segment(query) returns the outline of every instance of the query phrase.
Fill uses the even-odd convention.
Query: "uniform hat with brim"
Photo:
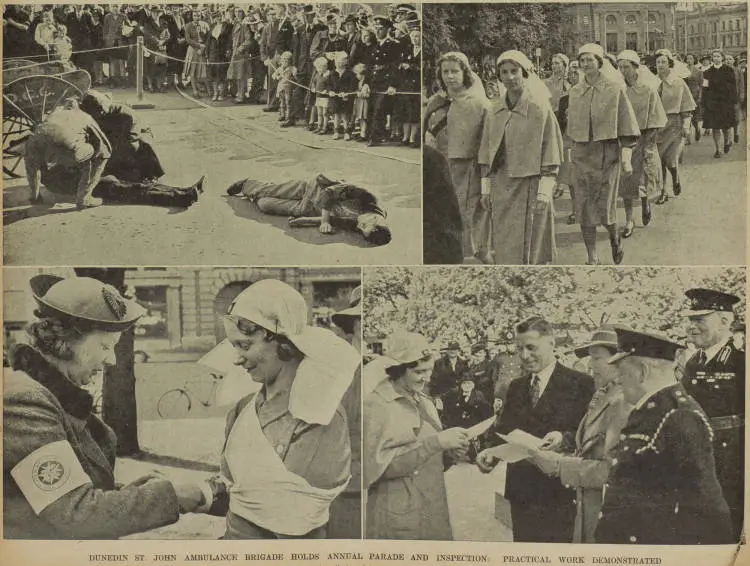
[[[93,278],[81,277],[63,278],[51,275],[37,275],[30,280],[30,288],[43,316],[69,320],[75,327],[113,332],[123,332],[145,314],[145,310],[134,301],[125,298],[113,287]]]
[[[385,367],[390,367],[417,362],[431,355],[434,349],[424,336],[418,333],[410,332],[395,332],[384,341],[383,346],[383,361]]]
[[[641,357],[671,361],[675,360],[677,352],[685,346],[668,338],[660,335],[636,331],[625,327],[615,327],[618,343],[617,348],[618,352],[609,359],[607,363],[612,364],[624,358],[632,355]]]
[[[586,53],[592,54],[602,59],[605,57],[604,51],[601,45],[593,43],[589,43],[580,47],[578,51],[579,56]]]
[[[639,55],[633,50],[623,50],[617,57],[617,61],[627,61],[639,67],[641,63]]]
[[[590,342],[574,349],[573,351],[578,358],[584,358],[588,356],[590,348],[596,346],[611,348],[616,351],[618,348],[618,338],[614,328],[610,326],[611,327],[602,327],[596,330],[593,334]]]
[[[410,4],[405,4],[401,3],[403,4],[398,4],[396,7],[396,11],[399,12],[412,12],[416,11],[416,7],[414,5]]]
[[[312,15],[315,14],[315,10],[313,5],[312,4],[308,4],[303,6],[303,14],[308,14]]]
[[[740,301],[739,297],[731,294],[704,288],[696,288],[688,290],[685,294],[690,302],[690,306],[688,310],[683,311],[683,315],[688,317],[703,316],[716,312],[733,312],[734,305]]]
[[[361,318],[362,313],[361,304],[361,286],[357,286],[350,294],[349,307],[334,314],[332,317],[333,322],[339,326],[346,321],[347,318]]]
[[[452,341],[447,344],[447,346],[443,348],[444,351],[459,350],[460,350],[460,347],[458,343],[454,341]]]
[[[393,26],[393,22],[388,18],[384,16],[376,16],[372,19],[374,24],[379,24],[389,28]]]

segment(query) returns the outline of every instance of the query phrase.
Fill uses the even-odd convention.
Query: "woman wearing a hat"
[[[690,134],[692,113],[696,107],[695,102],[685,81],[675,71],[675,59],[669,49],[659,49],[656,54],[656,67],[658,76],[661,81],[659,92],[668,120],[666,126],[660,131],[657,141],[659,154],[662,162],[662,192],[657,204],[661,204],[668,200],[668,195],[666,191],[666,169],[670,172],[674,195],[678,196],[682,189],[678,173],[678,166],[680,157],[684,149],[684,141]],[[680,67],[685,67],[681,62]]]
[[[563,437],[563,444],[556,449],[560,451],[543,450],[531,460],[542,472],[554,477],[559,477],[562,484],[577,489],[576,501],[577,511],[572,543],[592,543],[602,503],[602,488],[609,474],[611,455],[620,440],[620,432],[626,423],[629,407],[624,401],[621,389],[616,383],[617,369],[607,362],[617,351],[617,335],[612,327],[605,326],[594,332],[591,342],[574,350],[576,356],[580,359],[589,357],[590,370],[598,389],[591,401],[587,412],[582,420],[574,437]]]
[[[442,55],[437,64],[437,82],[441,89],[428,100],[424,116],[425,145],[430,145],[439,151],[448,159],[451,175],[463,222],[463,257],[486,255],[488,234],[483,229],[483,217],[479,209],[480,185],[480,171],[477,159],[484,120],[489,104],[480,78],[471,70],[467,56],[459,52],[450,52]]]
[[[624,177],[620,189],[625,204],[626,223],[621,237],[626,238],[631,236],[634,230],[633,209],[633,200],[640,198],[642,210],[642,221],[644,226],[649,225],[651,218],[650,200],[662,187],[661,165],[657,145],[657,137],[660,131],[667,123],[667,117],[657,90],[658,80],[645,65],[641,65],[640,57],[635,51],[625,50],[619,54],[617,60],[618,66],[627,86],[627,95],[635,114],[641,134],[636,145],[633,149],[632,162],[633,173]]]
[[[350,479],[350,442],[346,414],[340,404],[360,362],[360,354],[330,330],[308,326],[308,307],[300,293],[279,280],[263,280],[252,285],[236,298],[225,320],[225,331],[237,355],[236,364],[247,370],[248,378],[262,385],[260,392],[243,397],[227,416],[226,437],[221,463],[221,475],[228,487],[228,499],[215,502],[210,514],[226,515],[225,539],[325,538],[331,503],[343,491]]]
[[[482,170],[480,207],[492,214],[491,246],[495,264],[542,264],[551,262],[555,259],[554,218],[552,196],[562,158],[563,141],[560,129],[549,101],[550,93],[542,81],[534,74],[532,62],[521,52],[512,49],[500,55],[497,60],[498,75],[507,92],[486,115],[478,160]],[[539,207],[541,214],[535,214]]]
[[[724,53],[716,48],[711,55],[712,65],[704,70],[703,111],[704,128],[712,130],[715,149],[714,158],[721,158],[720,143],[723,134],[724,144],[723,149],[724,153],[728,153],[732,145],[731,131],[735,122],[734,106],[737,102],[736,97],[737,92],[734,71],[724,64]]]
[[[93,398],[84,388],[104,364],[115,364],[114,347],[123,331],[132,325],[144,312],[135,302],[124,298],[112,287],[90,278],[62,278],[49,275],[37,275],[29,282],[39,308],[34,312],[37,318],[28,328],[31,345],[18,345],[11,355],[12,372],[6,373],[3,397],[4,534],[6,538],[35,539],[112,539],[177,522],[181,513],[194,511],[213,497],[210,488],[206,493],[196,484],[176,484],[154,475],[144,477],[122,488],[116,485],[114,475],[116,438],[110,428],[92,412]]]
[[[421,62],[422,58],[421,49],[421,28],[419,19],[409,19],[404,24],[409,32],[404,44],[404,50],[399,67],[399,91],[410,93],[419,93],[421,88]],[[422,106],[420,97],[412,94],[401,94],[396,97],[393,114],[395,121],[403,126],[402,144],[415,148],[421,147],[421,142],[419,138],[419,130]]]
[[[569,64],[569,60],[567,56],[561,53],[553,55],[551,64],[552,68],[552,75],[544,81],[551,94],[551,102],[554,112],[558,112],[560,98],[568,92],[571,86],[567,79],[567,72]]]
[[[467,449],[469,440],[465,429],[457,428],[443,430],[437,411],[432,401],[423,391],[435,363],[430,345],[424,337],[415,333],[398,333],[390,336],[383,348],[387,357],[386,377],[365,397],[363,409],[364,417],[363,484],[367,490],[366,539],[453,540],[444,477],[443,451]]]
[[[618,265],[623,261],[624,253],[616,223],[616,208],[621,174],[632,174],[631,155],[639,134],[638,123],[625,91],[625,86],[620,75],[605,58],[602,46],[593,43],[582,46],[578,53],[578,60],[585,79],[570,90],[567,133],[574,142],[571,159],[574,168],[575,202],[576,217],[579,222],[588,257],[587,264],[594,265],[599,264],[596,241],[597,226],[601,224],[606,228],[610,240],[613,262]]]
[[[245,11],[240,8],[234,8],[234,23],[232,28],[231,49],[231,58],[227,73],[227,81],[234,81],[236,94],[235,103],[244,103],[247,89],[247,82],[250,77],[253,63],[252,57],[259,56],[259,46],[249,22],[245,17]]]

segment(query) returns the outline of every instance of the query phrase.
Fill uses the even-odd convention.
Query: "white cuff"
[[[196,513],[207,513],[210,509],[213,503],[213,499],[214,495],[210,484],[206,481],[201,481],[198,485],[203,494],[204,498],[204,504],[200,506],[193,511]]]
[[[490,195],[491,193],[491,182],[489,178],[481,178],[481,195]]]

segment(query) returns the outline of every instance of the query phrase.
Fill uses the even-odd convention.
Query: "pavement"
[[[421,264],[421,183],[420,150],[387,146],[370,148],[359,142],[334,141],[299,128],[281,129],[275,113],[263,113],[261,105],[238,105],[201,100],[202,105],[173,89],[164,94],[147,94],[143,101],[155,107],[138,111],[139,117],[154,133],[153,143],[167,172],[162,181],[170,185],[189,186],[206,174],[205,194],[188,210],[128,205],[109,205],[78,212],[70,202],[60,201],[45,191],[46,204],[32,206],[28,204],[29,190],[25,178],[4,181],[4,261],[6,265],[168,265],[223,264],[304,265]],[[376,194],[387,213],[394,241],[383,247],[372,247],[356,234],[321,235],[316,228],[289,229],[286,218],[265,216],[245,199],[226,196],[226,188],[236,180],[249,177],[272,181],[309,178],[320,173],[366,187]],[[113,90],[115,101],[138,102],[132,90]],[[71,245],[84,240],[88,245]]]
[[[735,145],[728,154],[719,159],[713,159],[714,149],[713,141],[710,137],[702,137],[701,141],[686,147],[680,173],[682,192],[679,197],[672,197],[671,179],[667,172],[667,185],[671,199],[662,206],[652,205],[653,219],[647,227],[642,226],[640,204],[636,204],[634,212],[636,227],[632,237],[623,241],[625,250],[623,265],[743,265],[746,259],[747,161],[747,141],[745,129],[747,122],[743,122],[740,143]],[[555,201],[556,211],[557,265],[579,265],[585,263],[587,256],[578,225],[567,225],[566,220],[573,209],[568,194]],[[599,227],[597,243],[602,264],[612,264],[609,240],[605,229]],[[618,227],[625,224],[624,206],[620,200],[618,212]]]

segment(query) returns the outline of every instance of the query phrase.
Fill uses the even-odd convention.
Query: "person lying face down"
[[[289,224],[293,227],[318,226],[322,234],[333,234],[336,228],[358,232],[370,243],[377,246],[386,245],[391,241],[391,233],[386,221],[386,213],[379,205],[376,197],[367,190],[343,181],[334,181],[320,174],[310,180],[296,180],[277,183],[251,179],[243,179],[232,184],[226,191],[231,196],[243,196],[255,203],[259,210],[266,214],[289,217]]]

